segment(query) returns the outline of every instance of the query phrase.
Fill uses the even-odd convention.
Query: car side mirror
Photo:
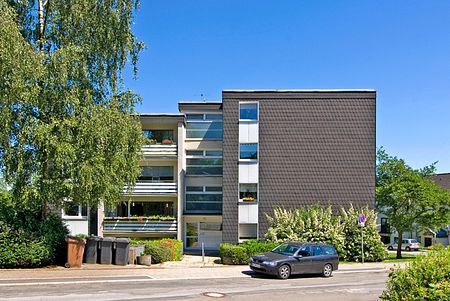
[[[294,257],[296,258],[300,258],[304,257],[300,254],[299,254]]]

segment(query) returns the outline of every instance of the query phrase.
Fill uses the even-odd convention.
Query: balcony
[[[142,147],[142,151],[144,158],[176,158],[177,156],[177,145],[175,144],[148,144],[150,145],[145,145]]]
[[[170,235],[176,235],[177,231],[177,220],[168,220],[164,221],[160,220],[140,219],[134,218],[109,219],[105,218],[103,222],[103,230],[104,234],[130,234],[134,233],[139,234],[147,234]]]
[[[162,196],[160,195],[173,196],[177,196],[177,183],[173,182],[150,182],[138,181],[132,189],[130,194],[127,192],[128,186],[124,186],[123,193],[125,195],[138,196],[149,195],[155,195]]]

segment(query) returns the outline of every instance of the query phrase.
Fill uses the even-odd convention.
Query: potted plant
[[[249,202],[254,201],[254,198],[250,196],[247,196],[243,198],[243,201]]]
[[[162,139],[162,144],[172,144],[173,142],[173,140],[168,139],[164,139],[163,141]]]

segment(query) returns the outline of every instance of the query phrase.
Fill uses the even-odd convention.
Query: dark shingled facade
[[[239,136],[239,101],[259,101],[259,238],[263,238],[268,226],[265,214],[271,214],[274,207],[295,208],[316,204],[332,204],[335,209],[352,203],[357,206],[375,207],[375,200],[376,104],[376,92],[368,90],[354,91],[223,91],[223,100],[223,241],[236,243],[238,239],[238,172]]]

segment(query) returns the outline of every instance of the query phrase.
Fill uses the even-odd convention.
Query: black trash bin
[[[117,238],[115,244],[115,264],[118,265],[127,265],[128,263],[129,252],[130,246],[130,240],[127,238]]]
[[[96,236],[86,237],[85,257],[85,263],[93,264],[97,263],[98,253],[97,251],[99,247],[99,242],[101,241],[101,237]]]
[[[99,241],[99,249],[100,253],[99,258],[99,263],[102,264],[112,264],[113,254],[112,255],[113,249],[113,243],[117,240],[113,237],[105,237]]]

